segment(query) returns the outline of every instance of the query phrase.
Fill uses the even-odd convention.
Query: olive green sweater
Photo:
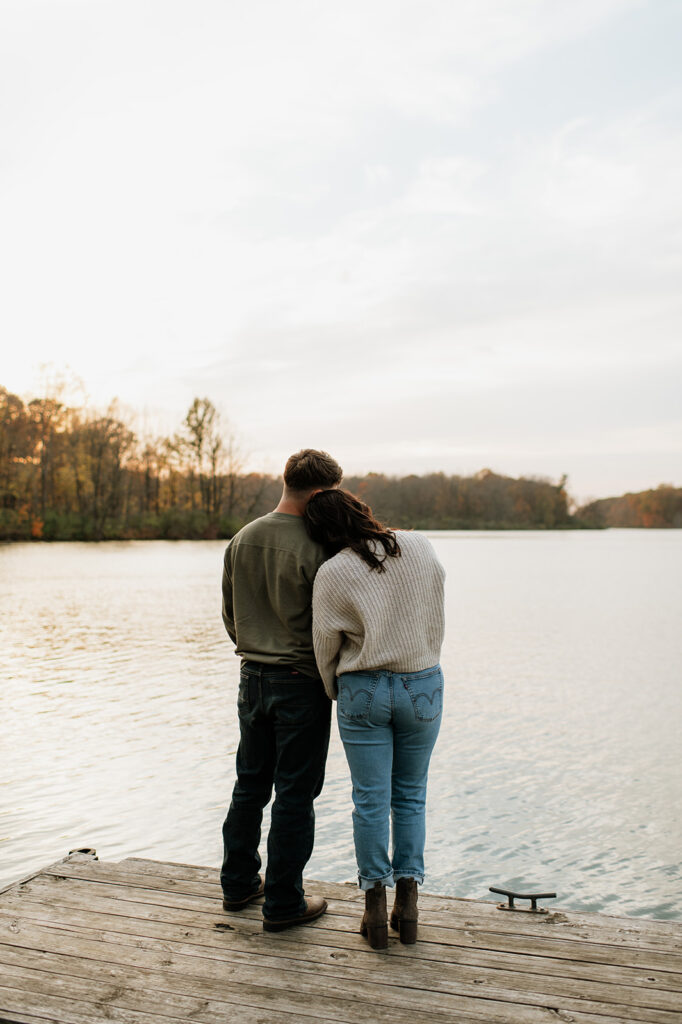
[[[309,676],[319,678],[313,650],[312,631],[312,589],[317,570],[325,559],[324,549],[308,537],[301,516],[272,512],[247,525],[235,535],[225,552],[222,583],[223,603],[223,620],[228,633],[236,646],[236,653],[246,660],[290,666]]]

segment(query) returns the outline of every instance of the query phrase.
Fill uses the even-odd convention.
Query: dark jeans
[[[283,920],[305,911],[302,872],[312,853],[314,838],[314,799],[321,793],[330,734],[331,703],[321,681],[283,667],[243,661],[240,676],[238,707],[240,726],[240,742],[237,754],[237,777],[230,806],[223,826],[224,858],[221,873],[222,888],[227,899],[238,900],[256,889],[261,861],[258,851],[263,811],[275,789],[267,847],[264,915],[271,920]]]

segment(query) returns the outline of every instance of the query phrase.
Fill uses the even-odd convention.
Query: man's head
[[[339,485],[343,474],[341,468],[335,460],[326,452],[313,449],[304,449],[292,455],[287,461],[284,472],[284,496],[289,499],[299,501],[304,501],[316,490],[333,488]]]

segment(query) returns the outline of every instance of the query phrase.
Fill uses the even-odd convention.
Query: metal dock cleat
[[[524,894],[504,889],[493,887],[489,887],[489,891],[493,893],[506,896],[508,899],[508,903],[498,903],[496,908],[506,911],[513,911],[525,913],[547,914],[549,909],[537,906],[537,900],[542,899],[555,899],[557,894],[553,892]],[[530,907],[517,907],[514,901],[517,899],[526,900],[530,900]]]

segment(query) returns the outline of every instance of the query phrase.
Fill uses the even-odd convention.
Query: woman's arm
[[[343,621],[337,595],[323,570],[324,566],[317,573],[313,589],[313,624],[312,629],[314,650],[317,665],[328,695],[333,699],[337,698],[336,672],[341,648],[344,640]]]

